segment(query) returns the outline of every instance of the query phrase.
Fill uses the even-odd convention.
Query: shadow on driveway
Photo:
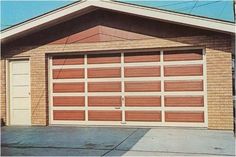
[[[29,156],[94,156],[142,156],[167,156],[176,155],[180,156],[185,155],[205,155],[203,156],[218,155],[222,156],[229,155],[235,156],[235,139],[232,131],[221,131],[197,129],[177,128],[133,128],[111,127],[51,127],[2,127],[1,141],[2,147],[1,155],[8,156],[14,155]]]
[[[81,156],[103,156],[113,151],[125,141],[130,138],[129,142],[126,144],[126,148],[129,149],[143,137],[150,129],[124,128],[114,128],[108,127],[106,128],[98,127],[37,127],[3,127],[1,136],[2,150],[2,155],[8,155],[6,156],[15,155],[29,156],[38,155],[51,155],[74,156],[72,155]]]

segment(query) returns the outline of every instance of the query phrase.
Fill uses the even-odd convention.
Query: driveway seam
[[[48,146],[46,147],[38,146],[40,147],[32,146],[16,146],[12,145],[14,146],[2,145],[1,147],[16,148],[20,148],[24,149],[31,148],[43,148],[56,149],[60,148],[61,149],[81,149],[96,150],[111,150],[109,149],[100,149],[86,148],[72,147],[52,147]]]
[[[135,130],[128,136],[123,140],[116,146],[102,155],[100,156],[104,156],[114,150],[119,146],[131,136],[136,132],[138,131],[136,130],[140,130],[138,128]]]
[[[207,153],[198,153],[184,152],[177,152],[171,151],[173,152],[163,151],[151,151],[137,150],[130,150],[128,151],[142,152],[151,152],[155,153],[153,152],[162,153],[170,153],[185,154],[190,154],[205,155],[209,155],[224,156],[233,156],[235,155],[227,154],[221,154]],[[126,151],[128,150],[122,149],[117,149],[115,150],[122,151]]]
[[[102,155],[100,156],[104,156],[110,152],[116,149],[117,150],[118,151],[128,151],[141,152],[145,152],[162,153],[169,153],[184,154],[189,155],[193,154],[198,155],[208,155],[225,156],[233,156],[235,155],[225,154],[220,154],[204,153],[195,153],[187,152],[189,153],[185,152],[175,152],[159,151],[152,151],[136,150],[131,150],[117,149],[116,148],[117,147],[124,142],[121,142],[121,143],[117,145],[114,149],[100,149],[84,148],[68,147],[42,147],[26,146],[10,146],[2,145],[2,149],[3,147],[8,148],[17,148],[22,149],[39,148],[43,148],[56,149],[60,148],[61,149],[73,149],[90,150],[105,150],[103,151],[109,150],[106,152]]]

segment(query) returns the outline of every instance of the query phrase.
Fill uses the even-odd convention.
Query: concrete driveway
[[[222,156],[229,155],[235,156],[235,141],[234,136],[232,131],[220,131],[180,128],[154,128],[150,129],[142,128],[131,128],[87,127],[2,127],[1,133],[2,155],[8,156],[11,155],[33,156],[38,155],[45,155],[50,156],[54,155],[59,156],[74,156],[72,155],[81,156],[126,156],[159,156],[157,155],[165,156],[176,155],[180,156],[185,155],[208,155],[206,156],[214,155],[218,155]]]

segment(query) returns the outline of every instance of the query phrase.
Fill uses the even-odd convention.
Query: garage
[[[233,109],[232,56],[234,49],[235,24],[206,18],[160,10],[112,1],[104,1],[100,0],[95,2],[87,1],[79,1],[67,6],[30,20],[3,31],[1,38],[2,45],[1,62],[1,121],[3,125],[10,125],[45,126],[49,125],[78,126],[121,126],[150,127],[162,126],[191,127],[224,130],[233,130]]]
[[[106,53],[96,53],[92,54],[88,53],[77,53],[69,55],[53,55],[49,57],[49,115],[50,124],[72,124],[95,125],[117,125],[140,126],[188,126],[207,127],[207,121],[206,83],[205,79],[206,75],[204,50],[199,48],[192,48],[190,49],[151,50],[142,50],[131,52],[130,51],[119,53],[108,52]]]

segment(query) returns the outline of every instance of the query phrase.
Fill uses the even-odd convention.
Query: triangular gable
[[[80,1],[46,14],[20,24],[6,30],[2,31],[1,36],[1,40],[6,40],[19,35],[32,31],[37,30],[43,27],[47,27],[50,25],[67,20],[73,17],[81,15],[97,8],[101,8],[120,12],[153,19],[158,20],[179,24],[215,31],[230,34],[235,34],[235,23],[226,22],[199,17],[166,11],[144,7],[121,3],[116,1],[104,0],[99,0],[95,1],[91,0],[86,0],[84,1]]]
[[[123,30],[109,27],[99,25],[89,29],[71,35],[55,41],[51,42],[51,44],[70,44],[74,43],[93,42],[111,41],[124,40],[131,40],[138,39],[153,38],[150,36],[141,34]]]

